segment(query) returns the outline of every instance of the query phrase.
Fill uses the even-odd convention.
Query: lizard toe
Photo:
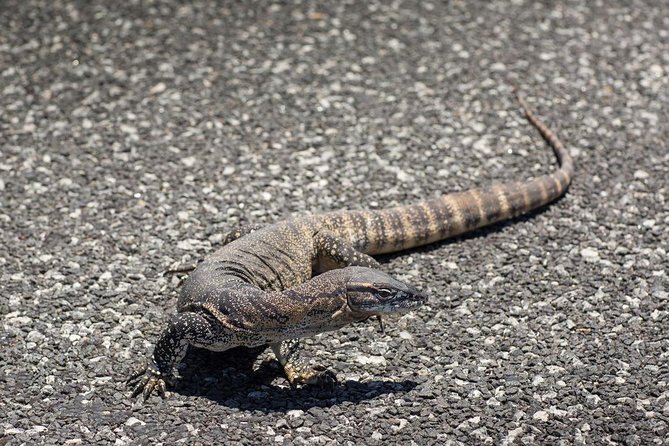
[[[146,367],[139,372],[135,373],[129,377],[126,384],[134,386],[130,398],[134,398],[141,394],[145,402],[155,390],[161,397],[165,398],[166,385],[165,381],[160,374],[153,371],[148,367]]]
[[[138,382],[134,387],[132,392],[130,396],[130,398],[134,398],[144,391],[145,387],[148,382],[148,377],[144,376],[145,377],[140,378]]]
[[[164,399],[166,396],[166,384],[164,380],[159,380],[157,387],[158,395],[159,393],[160,397]]]
[[[165,396],[165,392],[166,386],[165,382],[162,378],[155,376],[151,376],[148,380],[142,392],[143,398],[145,402],[151,395],[155,390],[163,399]]]
[[[318,380],[317,385],[324,389],[333,390],[338,383],[338,379],[336,375],[332,370],[326,370],[318,375]]]
[[[131,374],[125,381],[126,385],[131,385],[138,381],[140,377],[142,377],[147,372],[148,366],[144,366],[139,370],[138,371]]]
[[[143,400],[146,401],[150,396],[157,384],[155,378],[151,377],[152,378],[149,378],[143,389],[142,394]]]
[[[315,386],[323,388],[334,388],[334,387],[338,381],[335,373],[322,366],[314,366],[293,379],[291,382],[291,387],[304,386]]]

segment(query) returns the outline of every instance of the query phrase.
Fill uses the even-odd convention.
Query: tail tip
[[[513,83],[511,84],[512,90],[512,92],[522,109],[525,114],[529,114],[529,109],[520,91],[520,89],[517,84]]]

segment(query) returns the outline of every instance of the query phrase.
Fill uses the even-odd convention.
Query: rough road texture
[[[669,142],[669,22],[664,1],[559,2],[394,2],[331,2],[326,5],[244,2],[155,3],[151,5],[3,1],[0,12],[0,444],[211,444],[214,440],[245,444],[478,444],[661,444],[669,435],[669,281],[667,277]],[[429,292],[431,305],[387,324],[385,336],[370,322],[310,340],[306,348],[337,373],[342,383],[333,390],[291,390],[267,352],[189,353],[179,387],[166,398],[134,403],[122,381],[144,354],[176,304],[176,279],[163,278],[160,272],[176,262],[194,262],[213,250],[224,232],[238,222],[265,223],[294,213],[350,208],[367,209],[405,203],[446,191],[544,173],[553,167],[553,156],[523,119],[510,92],[510,82],[521,84],[531,107],[563,138],[574,156],[578,173],[567,196],[541,213],[461,239],[381,260],[386,271]]]

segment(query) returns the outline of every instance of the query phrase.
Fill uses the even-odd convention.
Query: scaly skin
[[[374,277],[385,284],[392,282],[382,293],[394,293],[409,289],[410,301],[420,294],[408,285],[395,281],[377,271],[378,276],[367,272],[380,266],[371,255],[399,251],[435,242],[524,214],[548,204],[558,198],[567,190],[573,175],[573,161],[561,142],[528,108],[522,98],[517,97],[527,118],[553,149],[561,166],[552,173],[520,182],[514,182],[449,194],[415,204],[376,211],[340,211],[291,219],[261,228],[243,228],[227,235],[224,246],[204,260],[187,279],[181,291],[176,314],[158,340],[152,357],[147,367],[131,378],[137,382],[133,396],[143,392],[145,399],[155,390],[164,395],[165,382],[184,355],[189,345],[220,351],[239,346],[271,345],[292,386],[326,380],[332,375],[309,367],[300,359],[297,338],[337,329],[349,323],[373,316],[399,312],[402,307],[377,306],[363,311],[349,312],[351,295],[382,299],[372,285],[345,290],[351,280]]]

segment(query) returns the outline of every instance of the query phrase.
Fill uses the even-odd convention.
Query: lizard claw
[[[165,381],[162,377],[160,372],[150,367],[146,366],[137,372],[133,374],[126,380],[126,384],[135,386],[131,394],[131,398],[135,398],[141,393],[145,402],[155,390],[163,399],[165,397],[166,385]]]
[[[382,335],[386,335],[384,323],[381,315],[379,314],[377,317]]]
[[[320,372],[317,378],[317,382],[315,384],[322,388],[330,390],[334,390],[335,386],[339,383],[336,375],[333,371],[329,370],[325,370]]]
[[[299,374],[289,374],[289,381],[292,388],[296,388],[299,386],[313,386],[311,385],[319,386],[323,388],[333,388],[338,381],[335,373],[319,365],[318,365],[300,370]]]

